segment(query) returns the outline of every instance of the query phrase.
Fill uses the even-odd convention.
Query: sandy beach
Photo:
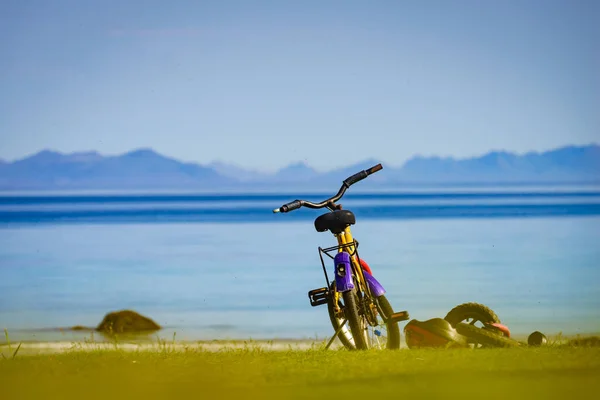
[[[90,340],[76,341],[63,340],[51,341],[35,341],[11,342],[10,347],[13,353],[20,344],[18,356],[30,355],[53,354],[72,352],[86,352],[110,350],[118,350],[130,352],[142,351],[147,352],[177,352],[196,351],[219,352],[231,350],[244,350],[242,349],[265,351],[301,351],[316,350],[324,347],[330,338],[321,340],[309,339],[275,339],[221,340],[199,340],[195,341],[162,339],[151,341],[137,341],[133,340],[113,341],[104,340],[94,341]],[[550,343],[557,344],[563,344],[574,338],[581,337],[600,336],[599,332],[585,335],[574,335],[546,334]],[[6,355],[10,354],[8,342],[3,341],[0,345],[0,352]],[[336,339],[330,346],[331,351],[344,348]],[[519,334],[513,338],[521,342],[527,342],[527,337]],[[400,349],[408,350],[403,334]]]
[[[103,341],[99,342],[83,341],[48,341],[32,342],[10,343],[13,353],[20,344],[18,356],[30,355],[51,354],[79,351],[85,352],[109,350],[161,352],[209,351],[213,352],[245,349],[267,351],[285,351],[294,350],[298,351],[316,349],[325,346],[325,341],[284,339],[280,340],[224,340],[202,341],[182,341],[128,342],[113,342]],[[9,344],[4,343],[0,345],[0,353],[9,355]],[[336,341],[330,346],[332,350],[342,348],[340,343]],[[406,347],[403,342],[401,347]]]

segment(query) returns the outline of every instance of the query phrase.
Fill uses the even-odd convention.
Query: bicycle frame
[[[336,263],[336,283],[337,291],[341,292],[353,289],[352,274],[357,281],[356,283],[360,291],[365,291],[365,280],[362,269],[357,259],[357,252],[356,245],[349,226],[340,234],[334,235],[338,242],[338,255],[333,259]],[[353,274],[346,273],[341,279],[338,279],[339,275],[338,266],[336,258],[337,258],[344,262],[351,262],[351,270]],[[348,254],[347,261],[338,256],[343,253]],[[347,283],[344,285],[340,285],[340,283]]]
[[[344,231],[338,234],[334,234],[339,245],[325,249],[319,248],[319,253],[328,289],[334,295],[334,304],[337,304],[340,294],[346,291],[351,290],[356,286],[359,292],[364,293],[367,297],[374,298],[381,296],[385,293],[385,289],[373,276],[363,269],[360,263],[360,257],[358,253],[358,243],[353,237],[349,226]],[[334,260],[335,270],[335,290],[333,290],[332,285],[329,280],[322,254],[326,254],[330,258]],[[340,273],[339,268],[342,263],[344,267],[344,271]],[[329,252],[337,251],[336,256],[330,256]]]

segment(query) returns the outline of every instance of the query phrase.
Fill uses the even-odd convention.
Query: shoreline
[[[282,351],[301,351],[316,350],[325,346],[332,336],[322,339],[295,339],[291,338],[269,339],[223,339],[201,340],[179,340],[159,338],[152,340],[135,340],[125,338],[114,340],[49,340],[5,341],[0,343],[0,352],[8,358],[18,349],[18,355],[33,355],[58,354],[70,352],[115,351],[113,350],[133,352],[137,351],[160,352],[173,352],[204,351],[213,352],[239,350]],[[546,334],[549,343],[561,345],[572,339],[594,337],[600,336],[598,333],[571,335]],[[343,345],[336,339],[329,348],[332,350],[342,349]],[[512,338],[522,342],[527,342],[527,336],[517,335]],[[400,349],[408,350],[405,340],[401,340]]]
[[[111,341],[107,340],[101,341],[68,341],[64,340],[48,341],[31,341],[0,343],[0,353],[8,353],[9,349],[14,353],[18,347],[18,355],[36,355],[66,353],[73,351],[80,351],[84,352],[113,350],[126,351],[172,352],[203,351],[215,352],[233,350],[287,351],[291,350],[302,351],[315,350],[326,344],[328,340],[294,339],[253,339],[243,340],[237,339],[193,340],[166,340],[162,339],[154,341]],[[344,347],[336,340],[329,348],[333,350]],[[400,347],[407,347],[404,343]]]

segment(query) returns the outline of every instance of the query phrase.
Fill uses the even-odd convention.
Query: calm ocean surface
[[[63,333],[42,329],[77,325],[96,326],[107,311],[129,308],[151,317],[166,328],[158,334],[167,338],[177,331],[177,339],[273,338],[324,338],[332,334],[325,306],[311,308],[306,292],[325,284],[317,249],[336,243],[330,233],[316,233],[312,220],[324,211],[301,209],[288,214],[272,214],[271,210],[299,197],[317,201],[329,196],[313,194],[191,195],[122,195],[0,196],[0,328],[8,327],[13,340],[51,340],[80,339],[89,334]],[[360,244],[359,251],[388,292],[387,296],[396,310],[408,310],[412,318],[425,319],[444,316],[452,307],[464,302],[479,302],[490,306],[517,335],[535,331],[570,334],[600,332],[600,190],[529,191],[524,188],[514,191],[493,190],[461,192],[347,193],[342,204],[356,213],[357,224],[352,231]]]

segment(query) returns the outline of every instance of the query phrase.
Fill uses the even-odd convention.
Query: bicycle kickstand
[[[346,323],[348,319],[344,319],[340,326],[338,328],[335,333],[331,338],[325,347],[325,350],[329,349],[329,348],[335,339],[339,334]]]

